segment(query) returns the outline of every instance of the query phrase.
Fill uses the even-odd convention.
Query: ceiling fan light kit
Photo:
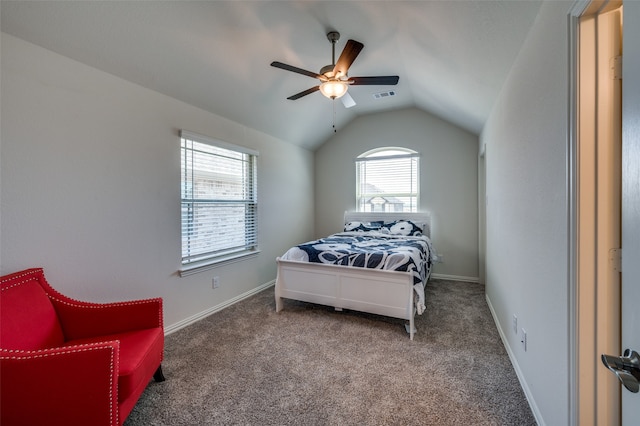
[[[348,89],[348,86],[347,82],[336,80],[330,80],[320,84],[319,91],[326,97],[332,99],[340,98],[345,95]]]
[[[336,31],[332,31],[327,34],[327,39],[332,43],[332,64],[322,68],[319,73],[316,73],[276,61],[272,62],[271,66],[311,77],[320,80],[320,84],[291,96],[286,99],[295,100],[312,93],[319,91],[326,97],[330,99],[340,98],[346,94],[350,85],[396,85],[400,77],[396,76],[357,77],[349,78],[347,73],[351,65],[364,47],[363,44],[354,40],[348,40],[337,62],[335,60],[335,45],[341,35]],[[345,105],[347,107],[355,105],[353,99],[349,97],[349,106]]]

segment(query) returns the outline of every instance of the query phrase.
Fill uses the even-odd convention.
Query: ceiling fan
[[[353,40],[348,40],[337,62],[335,60],[335,46],[340,37],[339,31],[332,31],[327,34],[328,39],[332,45],[332,64],[325,66],[317,73],[286,64],[276,61],[272,62],[271,66],[311,77],[320,80],[320,84],[286,98],[290,100],[296,100],[319,90],[326,97],[332,99],[341,98],[346,108],[353,107],[355,103],[347,92],[349,85],[397,85],[399,76],[348,77],[348,72],[349,68],[364,47],[363,43]]]

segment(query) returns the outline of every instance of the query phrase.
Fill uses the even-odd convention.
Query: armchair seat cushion
[[[118,402],[124,401],[136,391],[147,386],[149,378],[152,377],[160,362],[164,344],[163,332],[161,328],[153,328],[95,337],[72,340],[65,342],[64,346],[70,346],[113,341],[120,341],[120,346],[118,385]]]

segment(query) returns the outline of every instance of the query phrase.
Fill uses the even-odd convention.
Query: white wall
[[[313,235],[313,153],[53,53],[3,33],[1,43],[2,128],[1,133],[1,208],[0,273],[5,274],[40,265],[53,286],[72,297],[100,302],[135,298],[164,297],[166,327],[209,309],[274,279],[276,273],[275,258],[296,242],[310,239]],[[180,224],[180,164],[178,131],[182,128],[258,150],[260,247],[262,251],[257,257],[184,278],[177,276],[181,257]],[[212,291],[211,280],[215,274],[221,278],[221,288]]]
[[[569,381],[568,276],[567,156],[568,90],[568,12],[572,2],[543,2],[539,15],[524,44],[481,135],[481,144],[486,144],[486,191],[488,197],[486,239],[486,293],[522,380],[540,424],[557,425],[568,424]],[[518,316],[518,327],[526,329],[528,346],[525,353],[519,337],[512,329],[513,314]]]
[[[478,279],[478,161],[478,137],[418,109],[413,108],[359,117],[337,133],[315,152],[315,189],[316,237],[324,236],[341,230],[344,210],[355,210],[355,158],[368,150],[386,146],[400,146],[412,149],[420,153],[420,210],[430,210],[433,216],[432,240],[437,252],[444,254],[444,263],[434,265],[434,273],[474,279]]]

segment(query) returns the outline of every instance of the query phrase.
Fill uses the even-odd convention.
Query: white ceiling
[[[203,1],[2,1],[0,30],[86,64],[292,143],[314,149],[331,137],[334,118],[338,130],[357,116],[374,112],[415,106],[476,134],[480,132],[502,85],[537,14],[541,2],[521,0],[491,1]],[[352,86],[348,91],[358,105],[347,110],[340,101],[333,102],[317,92],[295,101],[285,99],[318,83],[313,78],[271,67],[274,60],[315,72],[331,62],[331,45],[325,35],[330,30],[340,31],[341,38],[336,47],[336,60],[348,38],[360,41],[365,47],[350,68],[350,76],[399,75],[398,86]],[[375,100],[371,94],[392,89],[398,94],[394,97]]]

